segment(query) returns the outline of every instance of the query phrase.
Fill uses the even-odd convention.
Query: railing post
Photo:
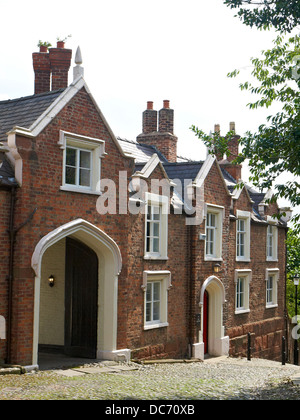
[[[286,363],[286,339],[283,335],[282,340],[282,365],[284,366]]]
[[[251,334],[249,331],[248,335],[248,339],[247,352],[247,360],[250,361],[251,361]]]

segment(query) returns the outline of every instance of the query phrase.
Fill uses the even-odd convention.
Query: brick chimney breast
[[[33,56],[33,65],[35,76],[34,94],[39,94],[51,91],[50,90],[51,78],[51,69],[49,56],[49,52],[43,53],[39,52],[37,53],[33,53],[32,58]]]
[[[50,48],[49,51],[50,64],[52,73],[52,92],[59,89],[68,87],[68,74],[71,64],[72,50],[63,48]]]

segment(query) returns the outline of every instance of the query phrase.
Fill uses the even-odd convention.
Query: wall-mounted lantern
[[[48,283],[51,288],[53,288],[55,284],[55,279],[53,275],[50,275],[49,279],[48,277]]]
[[[221,264],[217,263],[219,264],[215,264],[214,267],[214,273],[218,274],[219,273],[222,271],[221,266]]]

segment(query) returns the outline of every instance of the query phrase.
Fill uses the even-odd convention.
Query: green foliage
[[[261,107],[269,108],[275,101],[281,105],[281,111],[275,115],[267,117],[267,123],[260,126],[256,133],[247,132],[239,141],[242,150],[239,156],[235,157],[234,163],[240,164],[247,160],[251,173],[250,181],[261,190],[275,189],[274,201],[279,198],[288,199],[293,207],[300,206],[300,68],[300,36],[289,37],[286,41],[284,36],[278,36],[274,43],[274,48],[262,52],[262,58],[251,58],[253,68],[252,75],[256,81],[255,85],[247,81],[239,85],[242,91],[247,90],[259,98],[255,102],[248,104],[250,109],[257,109]],[[232,137],[232,132],[221,138],[218,134],[206,135],[193,125],[192,130],[205,143],[209,150],[218,152],[219,154],[228,153],[228,140]],[[300,214],[295,214],[293,220],[300,232]],[[278,183],[278,176],[285,173],[287,176],[283,183]],[[227,76],[234,77],[239,76],[239,71],[235,70]]]
[[[281,197],[289,200],[292,206],[300,206],[300,89],[300,36],[289,37],[286,41],[283,36],[278,36],[274,43],[274,48],[262,52],[263,58],[252,58],[251,61],[254,68],[252,74],[258,83],[257,85],[247,82],[240,85],[241,90],[247,90],[259,97],[255,102],[248,104],[250,109],[256,109],[260,107],[269,107],[275,102],[281,104],[281,111],[275,115],[267,117],[267,124],[261,125],[256,133],[247,132],[245,136],[240,139],[240,143],[243,149],[242,155],[236,160],[238,164],[248,159],[251,172],[251,181],[261,189],[269,189],[275,186],[276,190],[275,198]],[[288,180],[281,184],[276,183],[279,176],[284,173],[288,174]],[[300,215],[294,215],[294,220],[300,230]],[[239,73],[235,70],[227,76],[236,77]]]
[[[50,42],[44,41],[39,40],[38,44],[36,45],[39,47],[44,46],[48,48],[52,46],[52,44]]]
[[[219,132],[215,132],[208,135],[200,129],[193,124],[190,128],[200,140],[202,140],[208,149],[209,153],[213,155],[217,152],[221,155],[230,155],[230,151],[228,145],[229,141],[235,136],[235,132],[229,131],[225,136],[221,136]]]
[[[288,313],[291,317],[295,317],[295,287],[293,283],[293,278],[296,273],[300,273],[300,237],[297,231],[290,229],[287,235],[287,293],[286,291],[287,299],[287,307]],[[300,305],[300,287],[298,287],[298,305]]]
[[[268,29],[271,25],[279,31],[291,32],[293,28],[297,27],[300,23],[300,0],[224,0],[224,4],[233,9],[239,9],[237,16],[243,21],[243,23],[251,27],[255,26],[261,29]]]

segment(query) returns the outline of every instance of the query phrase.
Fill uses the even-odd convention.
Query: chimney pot
[[[230,131],[236,132],[235,131],[235,122],[230,122]]]
[[[170,109],[170,101],[168,100],[164,100],[163,103],[163,108],[166,109]]]
[[[153,102],[152,101],[148,101],[147,104],[147,110],[153,110]]]
[[[214,132],[216,133],[220,133],[220,125],[218,124],[216,124],[214,128]]]

